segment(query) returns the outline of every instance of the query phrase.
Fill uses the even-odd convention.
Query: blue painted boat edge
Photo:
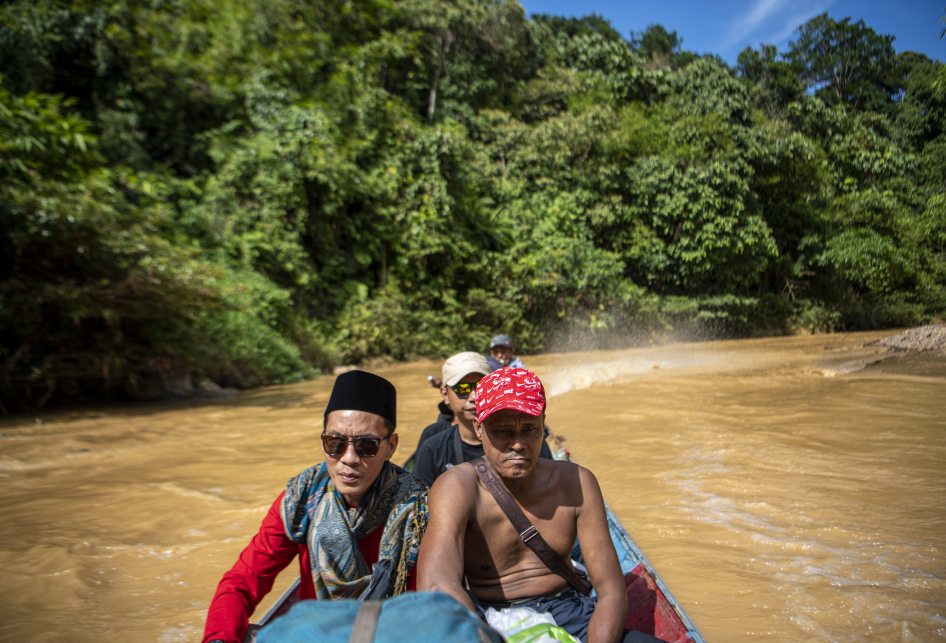
[[[255,625],[261,627],[265,625],[283,612],[287,611],[286,604],[294,604],[299,599],[294,599],[294,595],[297,593],[301,583],[301,577],[298,577],[291,585],[273,604],[257,622]]]
[[[625,574],[633,570],[637,563],[641,563],[654,580],[661,592],[687,629],[687,633],[694,643],[707,643],[677,600],[671,593],[639,547],[629,535],[607,503],[605,502],[606,511],[613,542],[615,536],[622,541],[614,543],[616,547],[620,546],[625,552],[619,552],[619,556],[622,562],[622,573]],[[547,437],[550,437],[557,448],[552,449],[554,459],[574,462],[558,436],[546,427]],[[632,564],[626,569],[624,563],[625,558],[629,558]]]
[[[605,503],[607,515],[613,541],[616,535],[622,542],[614,544],[624,546],[628,553],[644,566],[654,580],[661,592],[687,629],[687,633],[694,643],[707,643],[692,621],[664,583],[659,575],[647,559],[640,548],[629,535],[617,518],[607,503]],[[624,570],[622,564],[622,571],[626,573],[631,570]]]

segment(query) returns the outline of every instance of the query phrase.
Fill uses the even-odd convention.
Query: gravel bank
[[[929,325],[908,330],[900,334],[889,336],[873,342],[869,342],[864,346],[879,346],[894,350],[923,351],[941,351],[946,350],[946,325]]]

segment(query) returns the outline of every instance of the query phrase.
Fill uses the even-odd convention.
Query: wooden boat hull
[[[620,560],[628,595],[628,615],[625,628],[649,634],[670,643],[706,643],[695,626],[663,583],[637,546],[614,516],[611,509],[607,507],[609,530]]]
[[[606,510],[610,535],[618,555],[627,590],[628,600],[628,615],[625,628],[652,635],[669,643],[706,643],[704,639],[678,602],[666,587],[639,547],[628,534],[606,502]],[[556,435],[547,428],[548,438],[555,459],[575,461]],[[577,560],[581,554],[577,544],[571,556]]]

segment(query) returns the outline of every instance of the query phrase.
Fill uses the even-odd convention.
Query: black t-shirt
[[[419,454],[420,451],[424,444],[431,438],[441,433],[450,429],[454,426],[450,420],[440,420],[426,427],[423,431],[418,443],[415,453]]]
[[[458,464],[454,444],[454,435],[460,429],[447,425],[444,429],[440,429],[438,433],[427,439],[417,451],[413,475],[430,487],[438,476],[449,468]],[[482,445],[472,445],[460,440],[460,444],[464,462],[469,462],[483,456],[484,452]],[[543,439],[539,457],[552,460],[552,455],[547,443]],[[434,429],[437,425],[431,425],[425,432],[429,429]],[[451,428],[455,430],[445,430]]]

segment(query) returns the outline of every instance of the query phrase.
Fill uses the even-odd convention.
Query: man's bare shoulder
[[[547,483],[542,486],[545,491],[556,493],[562,500],[568,499],[570,505],[584,505],[589,498],[596,499],[601,497],[601,491],[597,480],[593,473],[584,467],[568,461],[558,461],[540,460],[537,468],[539,472],[545,472]]]
[[[473,500],[476,494],[477,476],[472,465],[468,463],[462,463],[452,467],[437,477],[429,492],[430,503],[444,503],[448,506],[452,503],[460,503]]]
[[[579,483],[583,486],[590,483],[596,485],[596,479],[592,473],[587,469],[579,465],[569,461],[559,460],[550,460],[540,459],[537,463],[537,471],[546,471],[550,478],[557,483],[565,482],[571,484]]]
[[[597,484],[597,480],[593,473],[588,469],[573,462],[562,460],[539,460],[539,463],[549,466],[556,471],[556,475],[562,475],[573,479],[577,476],[580,481],[584,484],[589,483]]]
[[[537,467],[546,467],[550,470],[563,473],[566,472],[574,472],[583,467],[567,460],[550,460],[541,458],[537,460]]]
[[[599,486],[596,476],[588,469],[577,464],[569,463],[576,467],[578,471],[579,479],[583,487],[587,485],[590,485],[597,489]]]

